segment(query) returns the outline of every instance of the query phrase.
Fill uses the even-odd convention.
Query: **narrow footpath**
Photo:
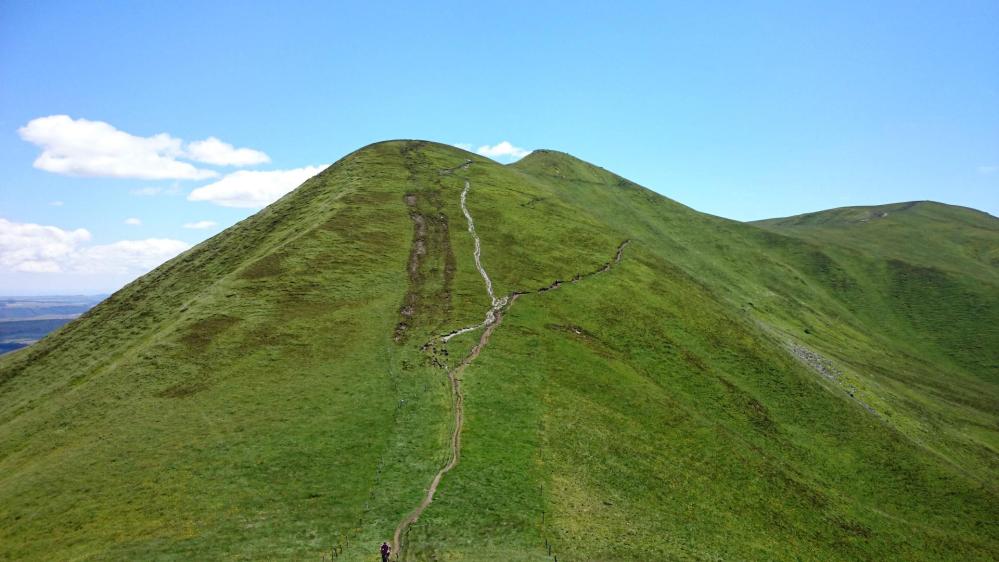
[[[404,538],[408,530],[432,502],[438,487],[444,476],[457,465],[460,459],[461,443],[464,415],[460,375],[474,361],[489,342],[492,334],[501,323],[504,315],[520,296],[533,293],[542,293],[559,288],[565,282],[557,278],[552,284],[533,291],[516,291],[499,299],[495,295],[491,279],[481,262],[481,243],[476,231],[474,220],[467,206],[467,198],[472,185],[466,178],[460,200],[461,208],[468,225],[468,230],[473,239],[474,247],[473,256],[476,268],[483,279],[491,303],[481,323],[457,329],[435,338],[424,345],[423,349],[436,353],[438,342],[444,344],[454,337],[466,333],[483,329],[478,342],[458,364],[446,372],[450,385],[454,420],[449,447],[449,460],[435,475],[424,497],[416,508],[398,523],[394,533],[391,546],[396,560],[401,559]],[[608,271],[622,259],[624,249],[630,241],[626,240],[619,245],[613,258],[602,266],[588,273],[575,275],[569,282],[576,283],[590,277]],[[448,175],[459,169],[466,169],[473,163],[469,161],[440,173]]]

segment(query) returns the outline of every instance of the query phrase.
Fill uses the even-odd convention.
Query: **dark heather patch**
[[[784,495],[788,499],[814,510],[825,510],[829,505],[829,499],[824,493],[812,486],[801,481],[792,474],[788,474],[784,469],[772,466],[768,466],[763,472],[763,478],[769,482],[775,488],[774,493]]]
[[[561,332],[585,345],[598,355],[606,358],[613,357],[615,354],[598,336],[577,325],[569,324],[564,325],[556,324],[546,324],[546,328],[555,331]]]
[[[162,398],[185,398],[191,396],[209,388],[209,384],[202,382],[198,382],[196,383],[180,383],[167,388],[157,393],[156,396]]]
[[[765,433],[775,433],[777,428],[776,425],[770,417],[767,408],[757,400],[734,385],[726,379],[720,377],[717,379],[721,382],[728,392],[730,400],[739,408],[754,427],[758,430]]]
[[[849,520],[838,516],[832,516],[832,522],[842,531],[848,535],[856,537],[869,538],[872,536],[872,532],[869,528],[858,522]]]
[[[687,349],[685,348],[680,348],[680,355],[686,364],[699,372],[707,372],[708,368],[701,358]]]
[[[224,315],[219,315],[199,320],[187,328],[186,332],[181,336],[180,341],[190,350],[199,352],[204,351],[213,340],[239,321],[239,319],[235,317]]]
[[[241,278],[251,280],[277,276],[282,273],[282,259],[280,255],[276,254],[270,254],[251,263],[240,275]]]

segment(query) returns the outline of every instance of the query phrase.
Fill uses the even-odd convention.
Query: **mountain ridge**
[[[443,477],[436,495],[402,541],[405,559],[593,559],[678,558],[859,559],[890,556],[912,559],[988,559],[997,546],[994,474],[999,465],[999,359],[991,345],[999,319],[992,265],[973,254],[948,252],[923,266],[828,239],[828,234],[789,232],[704,215],[575,157],[548,151],[506,166],[451,146],[419,141],[387,141],[355,150],[271,206],[156,269],[32,348],[0,358],[0,557],[34,560],[50,553],[89,559],[213,557],[298,558],[327,555],[365,560],[422,499],[427,485],[448,459],[455,399],[445,373],[473,351],[480,334],[472,330],[429,350],[423,344],[462,326],[477,326],[493,304],[477,266],[476,246],[497,296],[559,286],[518,300],[462,376],[461,462]],[[614,270],[575,285],[574,276],[601,267],[624,239],[632,242]]]
[[[904,211],[919,206],[926,206],[967,211],[975,215],[984,215],[983,218],[998,219],[994,215],[971,207],[946,203],[932,200],[915,200],[872,205],[862,205],[838,207],[786,216],[748,221],[752,223],[765,223],[779,221],[789,221],[793,219],[799,219],[810,218],[843,211],[868,211],[872,217],[886,211]]]

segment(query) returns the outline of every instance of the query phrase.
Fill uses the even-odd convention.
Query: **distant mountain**
[[[108,295],[74,295],[70,296],[33,296],[29,297],[17,296],[0,296],[0,321],[9,320],[66,317],[77,316],[88,310],[105,298]]]
[[[917,201],[887,205],[862,207],[849,207],[777,219],[758,221],[754,224],[782,233],[826,245],[833,245],[888,259],[899,259],[918,265],[949,270],[959,275],[981,279],[994,284],[999,282],[999,246],[995,243],[999,235],[999,219],[982,211],[927,201]]]
[[[999,334],[999,226],[994,216],[932,203],[845,209],[749,224],[707,216],[563,152],[538,151],[507,167],[454,147],[422,141],[394,141],[370,145],[345,157],[279,201],[140,278],[53,335],[0,361],[0,559],[326,559],[369,560],[386,539],[409,560],[847,560],[991,560],[999,549]]]
[[[0,297],[0,354],[25,347],[37,341],[51,332],[72,320],[98,303],[105,296],[44,296],[42,297]]]

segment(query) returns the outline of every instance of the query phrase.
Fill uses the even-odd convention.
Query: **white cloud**
[[[66,115],[55,115],[34,119],[17,131],[22,139],[42,148],[42,152],[34,162],[35,168],[59,174],[78,176],[154,179],[202,179],[216,176],[217,172],[199,169],[188,163],[177,161],[177,157],[182,155],[182,141],[163,133],[148,137],[138,137],[116,129],[108,123],[83,119],[73,119]]]
[[[247,148],[241,148],[237,149],[215,137],[210,137],[206,139],[189,143],[186,148],[186,154],[189,159],[210,164],[222,166],[244,166],[271,162],[269,156],[263,152]]]
[[[185,144],[181,139],[162,133],[147,137],[136,136],[120,130],[105,122],[71,118],[66,115],[54,115],[33,119],[18,130],[20,138],[43,149],[33,164],[35,168],[64,175],[94,177],[133,178],[151,180],[176,179],[186,180],[211,178],[220,175],[216,171],[198,168],[187,160],[222,166],[240,166],[269,162],[269,158],[265,153],[247,148],[237,148],[214,137]]]
[[[139,226],[143,223],[140,219],[133,217],[125,219],[124,224],[132,226]]]
[[[52,201],[49,203],[51,206],[60,207],[64,205],[64,202],[60,200],[54,200],[56,201]]]
[[[186,250],[191,246],[177,239],[124,240],[105,245],[98,245],[82,248],[73,256],[71,267],[73,271],[86,274],[113,274],[124,275],[145,273]]]
[[[327,167],[325,166],[309,166],[287,170],[259,171],[238,171],[227,175],[218,181],[194,190],[187,196],[189,201],[208,201],[225,207],[261,208],[275,201]]]
[[[160,195],[174,196],[179,194],[184,190],[178,181],[167,187],[159,186],[149,186],[131,189],[129,193],[134,196],[145,197],[152,197]]]
[[[130,191],[131,195],[142,196],[154,196],[159,194],[163,192],[163,188],[159,187],[144,187],[140,188],[137,188]]]
[[[183,224],[183,228],[192,229],[208,229],[213,227],[217,225],[216,221],[206,220],[199,221],[193,222]]]
[[[85,228],[68,231],[57,227],[26,223],[16,223],[0,218],[0,268],[12,271],[35,272],[60,272],[64,264],[72,257],[78,245],[90,240],[91,235]]]
[[[0,271],[31,273],[44,273],[116,275],[140,275],[189,248],[188,244],[178,240],[162,239],[126,240],[104,245],[86,246],[92,236],[86,229],[66,230],[53,226],[13,222],[0,218]]]
[[[517,147],[506,141],[502,141],[492,146],[486,145],[481,146],[475,151],[479,154],[491,158],[507,158],[513,160],[517,160],[529,154],[532,151]],[[469,145],[457,145],[463,148]]]

